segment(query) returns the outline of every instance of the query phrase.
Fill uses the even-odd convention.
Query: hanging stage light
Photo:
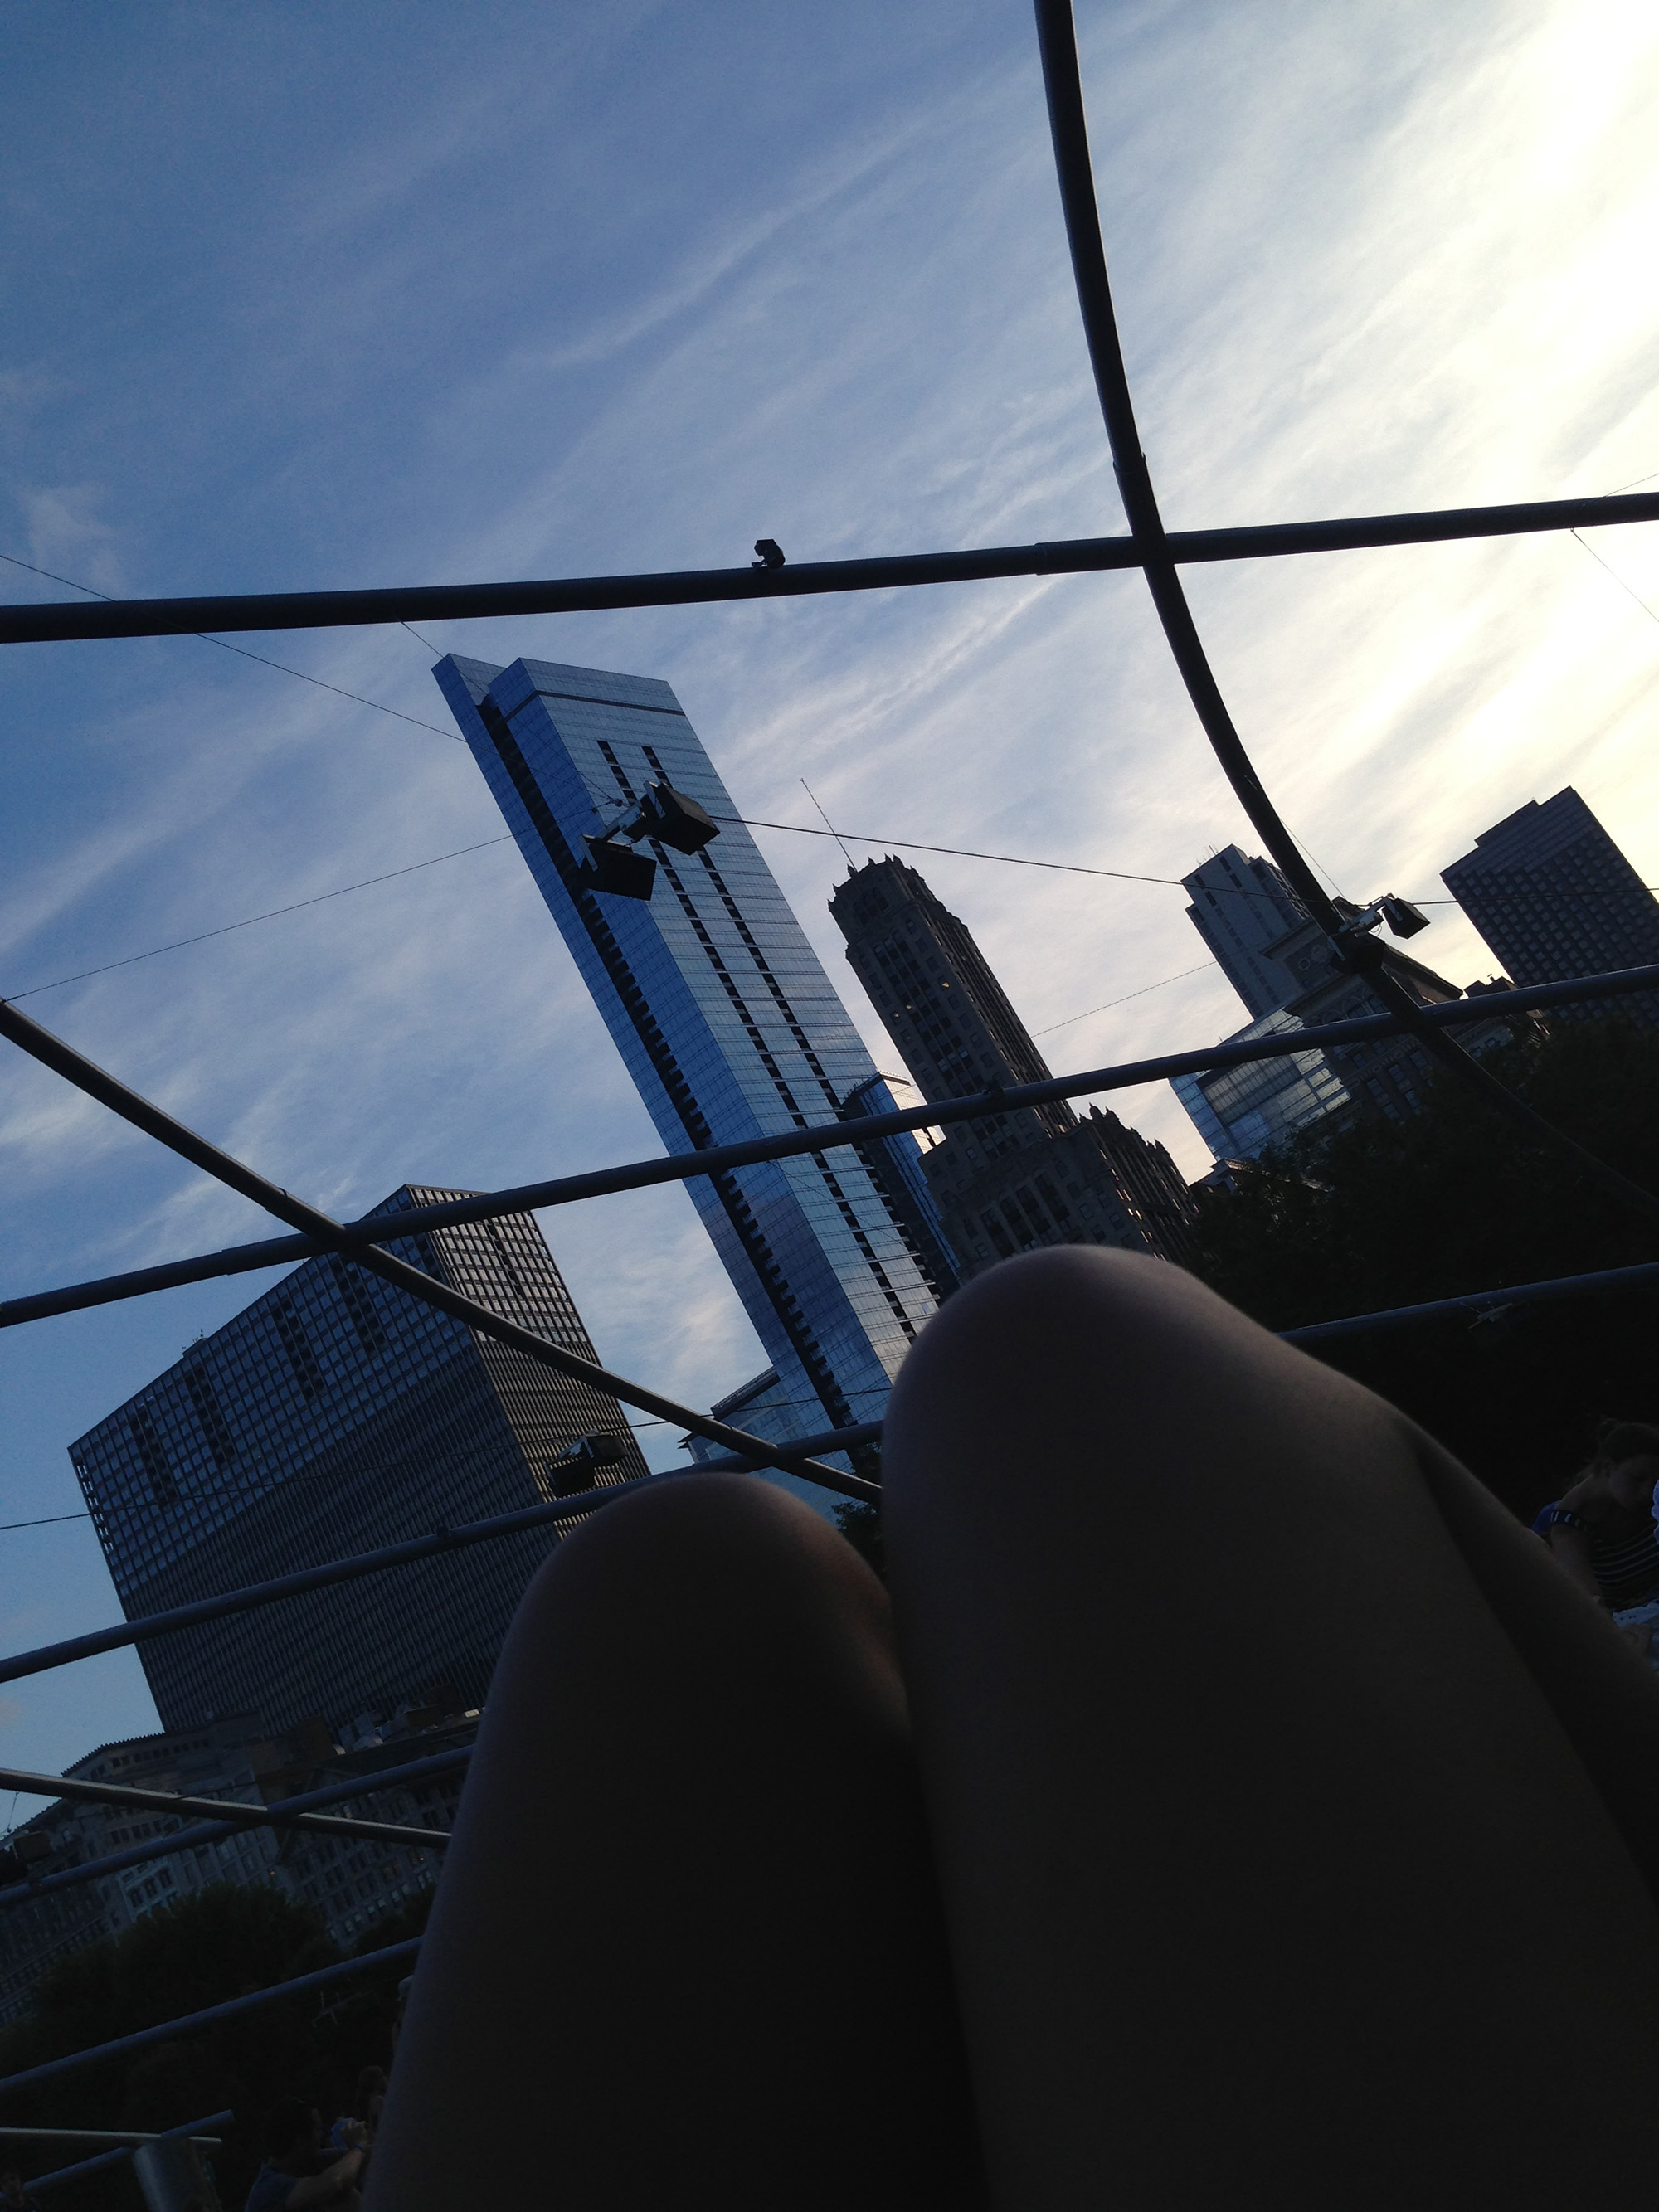
[[[655,839],[684,854],[693,855],[720,834],[718,824],[696,800],[673,788],[664,779],[653,779],[646,789],[636,811],[637,828],[630,825],[624,830],[625,836]]]
[[[1429,926],[1429,917],[1410,901],[1394,896],[1381,898],[1376,903],[1382,917],[1393,934],[1401,939],[1410,938]]]
[[[556,1496],[563,1498],[595,1488],[599,1468],[623,1464],[627,1452],[622,1439],[606,1434],[590,1434],[577,1440],[557,1462],[550,1463],[547,1471]]]
[[[583,835],[588,857],[578,872],[584,887],[592,891],[648,902],[651,898],[656,869],[655,860],[606,836]]]

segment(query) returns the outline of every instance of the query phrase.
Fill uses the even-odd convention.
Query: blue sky
[[[1029,15],[1018,0],[765,5],[25,4],[9,9],[0,129],[6,307],[0,343],[0,550],[115,594],[324,586],[736,563],[767,533],[796,559],[1085,534],[1121,524],[1072,298]],[[1604,491],[1656,474],[1659,19],[1599,0],[1282,0],[1274,9],[1085,4],[1079,20],[1104,226],[1145,443],[1170,523],[1194,526]],[[811,823],[802,776],[846,828],[1176,877],[1246,829],[1180,694],[1137,578],[1045,579],[811,603],[431,625],[434,643],[504,662],[523,653],[666,677],[750,814]],[[656,1151],[656,1139],[516,854],[501,845],[25,1002],[27,1010],[276,1180],[343,1213],[408,1180],[488,1187]],[[1653,744],[1659,528],[1595,533],[1621,584],[1569,538],[1328,556],[1191,576],[1193,601],[1243,732],[1297,834],[1346,893],[1437,893],[1437,871],[1504,812],[1575,782],[1648,877],[1659,881],[1659,749]],[[0,988],[10,993],[495,836],[501,825],[459,744],[189,639],[15,647],[0,659]],[[5,1289],[20,1292],[265,1232],[266,1220],[17,1058],[0,1063]],[[543,1224],[606,1361],[705,1405],[759,1365],[758,1350],[683,1194],[670,1189],[562,1211]],[[1038,1031],[1194,966],[1202,953],[1174,890],[924,859]],[[78,1510],[64,1446],[264,1285],[256,1277],[36,1325],[3,1340],[6,1521]],[[130,1654],[0,1692],[4,1759],[50,1770],[155,1718]],[[0,1534],[0,1638],[31,1644],[118,1615],[88,1525],[70,1522]],[[1055,1066],[1086,1066],[1231,1030],[1243,1011],[1212,969],[1044,1036]],[[430,654],[402,629],[244,639],[250,647],[441,728]],[[760,833],[769,858],[878,1054],[892,1060],[823,909],[841,861],[823,840]],[[1167,1091],[1119,1103],[1195,1171],[1204,1156]],[[1492,962],[1441,908],[1419,951],[1462,981]],[[0,562],[0,597],[69,596]]]

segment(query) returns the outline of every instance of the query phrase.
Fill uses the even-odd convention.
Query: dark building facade
[[[1261,856],[1247,856],[1237,846],[1230,844],[1181,879],[1192,901],[1187,914],[1253,1017],[1266,1017],[1285,1006],[1298,993],[1296,981],[1270,948],[1306,919],[1304,908],[1274,863]]]
[[[530,1506],[556,1495],[550,1467],[579,1437],[599,1431],[623,1440],[625,1457],[600,1480],[626,1480],[647,1470],[616,1401],[547,1369],[332,1255],[306,1262],[70,1448],[125,1613],[137,1617],[433,1530]],[[331,1724],[365,1708],[391,1709],[399,1699],[479,1706],[519,1595],[557,1538],[550,1528],[526,1532],[147,1642],[139,1653],[165,1729],[191,1729],[216,1714],[254,1711],[276,1731],[316,1715]],[[414,1266],[586,1359],[594,1350],[532,1217],[521,1215],[421,1233],[387,1248]],[[375,1212],[392,1212],[465,1194],[404,1186]]]
[[[1255,1019],[1224,1042],[1238,1042],[1382,1012],[1382,1004],[1362,977],[1334,963],[1322,926],[1310,920],[1274,864],[1229,846],[1182,879],[1194,901],[1188,913]],[[1420,1042],[1396,1036],[1346,1048],[1310,1048],[1274,1059],[1175,1076],[1170,1085],[1217,1159],[1224,1163],[1255,1158],[1316,1123],[1336,1131],[1367,1112],[1394,1119],[1419,1112],[1430,1060]],[[1401,983],[1420,1005],[1443,1004],[1466,995],[1458,987],[1390,945],[1389,963]],[[1477,1053],[1510,1031],[1493,1006],[1484,1006],[1459,1038]],[[1346,919],[1361,910],[1339,897],[1335,904]],[[1471,999],[1504,986],[1471,987]]]
[[[1541,805],[1533,800],[1476,838],[1474,849],[1442,872],[1443,881],[1515,983],[1536,984],[1659,963],[1659,902],[1576,790],[1568,787]],[[1650,1024],[1659,1025],[1659,993],[1617,1000],[1617,1009]],[[1592,1006],[1584,1010],[1589,1016],[1602,1016],[1609,1008]]]
[[[1338,1079],[1342,1095],[1333,1097],[1328,1113],[1334,1130],[1369,1112],[1397,1121],[1423,1111],[1423,1087],[1432,1064],[1423,1045],[1409,1034],[1382,1036],[1364,1043],[1327,1048],[1322,1057]],[[1321,925],[1306,920],[1274,945],[1273,956],[1286,967],[1302,988],[1285,1012],[1298,1025],[1308,1028],[1382,1013],[1383,1005],[1364,978],[1337,965]],[[1389,969],[1409,995],[1420,1006],[1443,1005],[1469,998],[1472,1019],[1455,1025],[1449,1034],[1476,1055],[1511,1036],[1511,1021],[1504,1018],[1502,988],[1473,986],[1468,993],[1390,945],[1388,955]]]
[[[1178,1260],[1187,1250],[1194,1203],[1169,1153],[1097,1108],[1081,1119],[1065,1101],[958,1123],[922,1158],[923,1170],[939,1208],[944,1237],[964,1279],[1015,1253],[1055,1243],[1102,1243]],[[936,1102],[984,1090],[1047,1080],[1051,1072],[963,923],[944,907],[916,871],[890,856],[854,869],[831,897],[830,911],[847,941],[848,957],[925,1100]]]

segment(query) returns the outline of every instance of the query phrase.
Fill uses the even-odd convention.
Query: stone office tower
[[[449,656],[434,672],[668,1151],[675,1154],[835,1121],[878,1076],[874,1064],[669,684],[655,678],[531,660],[504,668]],[[872,1145],[868,1160],[849,1149],[798,1157],[689,1181],[685,1187],[769,1357],[771,1370],[728,1401],[743,1425],[775,1441],[882,1417],[891,1380],[939,1290]],[[654,785],[689,798],[714,834],[690,851],[653,836],[595,854],[592,843],[639,806]]]
[[[556,1494],[548,1468],[579,1437],[597,1431],[624,1440],[624,1461],[599,1474],[608,1483],[647,1471],[616,1401],[544,1367],[334,1255],[307,1261],[70,1448],[125,1616],[135,1618],[433,1530],[537,1504]],[[251,1711],[278,1732],[312,1715],[337,1726],[360,1711],[441,1696],[479,1706],[507,1625],[529,1578],[558,1540],[550,1526],[483,1544],[145,1642],[138,1653],[166,1730]],[[594,1349],[532,1217],[518,1215],[420,1233],[386,1249],[520,1325],[590,1360]],[[395,1212],[465,1194],[404,1186],[375,1212]]]
[[[1097,1107],[1081,1119],[1067,1103],[1060,1102],[957,1123],[923,1159],[948,1241],[967,1277],[1012,1254],[1047,1244],[1093,1242],[1178,1260],[1186,1252],[1194,1208],[1186,1184],[1168,1152]],[[831,897],[830,910],[848,942],[848,956],[924,1098],[931,1102],[1048,1079],[1051,1073],[964,924],[941,904],[917,872],[890,856],[854,869]]]
[[[1192,901],[1187,914],[1254,1018],[1268,1016],[1300,994],[1297,981],[1269,949],[1306,919],[1305,911],[1278,868],[1264,857],[1246,855],[1237,846],[1230,844],[1181,879]]]

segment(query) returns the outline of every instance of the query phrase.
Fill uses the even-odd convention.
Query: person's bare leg
[[[458,2206],[628,2212],[706,2202],[728,2212],[971,2206],[981,2201],[973,2118],[885,1593],[848,1544],[795,1498],[747,1477],[690,1476],[604,1510],[562,1545],[526,1595],[499,1665],[398,2049],[368,2188],[369,2212],[454,2212]]]
[[[900,1377],[886,1425],[884,1516],[899,1640],[933,1827],[993,2202],[1004,2212],[1213,2212],[1219,2204],[1349,2212],[1622,2206],[1647,2201],[1659,2159],[1659,1917],[1632,1853],[1659,1868],[1659,1804],[1641,1766],[1659,1772],[1659,1705],[1648,1674],[1544,1555],[1438,1449],[1376,1397],[1273,1339],[1172,1267],[1074,1248],[1010,1263],[969,1286],[931,1323]]]

